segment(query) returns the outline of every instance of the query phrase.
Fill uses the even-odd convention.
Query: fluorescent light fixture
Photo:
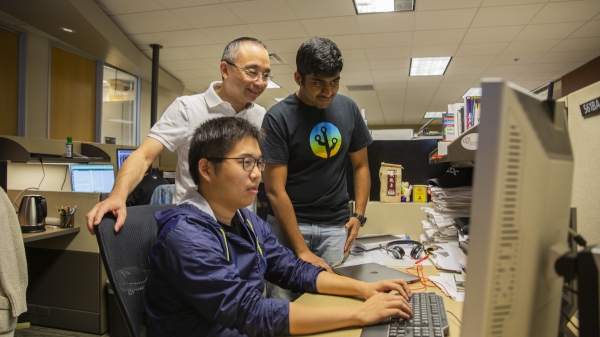
[[[468,96],[481,96],[482,94],[482,88],[471,88],[461,97],[464,98]]]
[[[275,101],[279,102],[285,99],[283,98],[274,98]]]
[[[426,112],[424,116],[424,118],[442,118],[442,114],[445,112]]]
[[[410,11],[414,10],[414,0],[353,0],[357,14],[376,13],[384,12],[405,11]]]
[[[60,29],[66,32],[71,33],[75,33],[75,30],[65,27],[60,27]]]
[[[410,72],[409,76],[435,76],[444,75],[444,74],[451,59],[451,57],[429,57],[425,58],[412,58],[411,61]]]
[[[268,84],[267,89],[281,88],[282,87],[273,81],[269,81]]]

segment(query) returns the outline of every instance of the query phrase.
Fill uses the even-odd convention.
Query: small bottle
[[[73,146],[72,139],[71,137],[67,137],[67,140],[65,146],[65,157],[68,158],[72,158],[73,156]]]

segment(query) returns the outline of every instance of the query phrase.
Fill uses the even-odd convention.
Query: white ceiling
[[[280,56],[286,64],[272,65],[272,70],[281,89],[268,89],[256,102],[268,108],[276,103],[273,98],[284,97],[298,89],[293,79],[296,50],[303,41],[312,36],[329,37],[341,48],[345,61],[340,92],[351,97],[364,109],[369,125],[421,124],[426,111],[446,111],[448,103],[458,102],[467,89],[478,84],[483,77],[502,77],[531,90],[557,79],[600,55],[600,0],[571,1],[567,0],[416,0],[416,11],[357,15],[351,0],[94,0],[133,43],[150,58],[151,54],[150,44],[156,43],[163,46],[160,56],[161,68],[184,83],[187,90],[203,92],[210,82],[220,79],[218,67],[223,48],[229,41],[242,36],[258,37],[268,46],[269,52]],[[444,76],[422,77],[408,77],[410,57],[453,56]],[[347,91],[346,85],[374,84],[375,91]]]

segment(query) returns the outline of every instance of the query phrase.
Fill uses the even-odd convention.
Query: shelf
[[[45,232],[31,233],[22,233],[24,243],[40,240],[46,239],[59,236],[75,233],[80,233],[80,227],[68,228],[51,228],[47,226]]]
[[[454,167],[474,167],[475,155],[477,147],[478,135],[478,126],[474,126],[460,136],[450,144],[448,145],[447,154],[439,156],[437,149],[431,152],[429,156],[429,164],[449,163]]]
[[[9,160],[12,162],[39,163],[40,159],[45,163],[63,163],[67,164],[72,163],[107,162],[111,162],[111,157],[104,151],[98,147],[90,144],[74,142],[74,151],[82,153],[83,157],[78,157],[68,158],[64,157],[65,141],[11,136],[0,136],[0,160]]]

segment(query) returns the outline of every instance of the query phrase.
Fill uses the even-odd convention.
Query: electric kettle
[[[22,232],[25,233],[41,232],[45,231],[45,219],[47,215],[47,208],[46,199],[40,195],[25,195],[21,201],[18,213],[18,217],[21,227]]]

